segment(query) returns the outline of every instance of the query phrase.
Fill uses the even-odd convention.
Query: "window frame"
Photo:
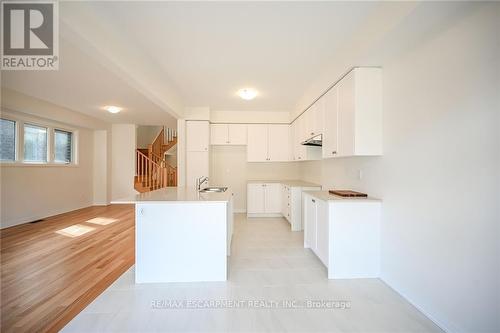
[[[56,127],[52,128],[53,141],[52,148],[52,162],[59,165],[60,164],[68,165],[73,163],[75,159],[75,153],[74,155],[75,149],[75,135],[74,131],[69,131],[71,130],[64,129],[58,126],[59,127]],[[55,139],[56,131],[69,133],[71,138],[70,157],[70,162],[58,161],[56,161],[56,141]]]
[[[51,146],[49,137],[50,129],[48,126],[45,126],[31,122],[24,122],[22,127],[22,131],[23,137],[22,135],[23,143],[22,149],[23,155],[19,159],[20,161],[21,159],[24,164],[46,164],[50,162],[50,146]],[[26,126],[30,126],[34,128],[46,129],[46,152],[45,161],[30,160],[26,160],[24,155],[25,151],[25,130]]]
[[[0,160],[0,164],[10,164],[14,163],[18,160],[19,156],[18,155],[19,135],[19,121],[3,114],[0,114],[0,119],[9,121],[14,122],[14,132],[15,130],[14,137],[14,160]]]
[[[0,161],[0,165],[3,167],[13,166],[26,167],[79,167],[79,153],[78,149],[79,145],[79,130],[56,122],[26,115],[11,114],[10,112],[2,110],[0,118],[15,122],[15,161]],[[24,128],[25,124],[46,128],[47,130],[47,162],[29,161],[24,161]],[[71,162],[69,163],[55,161],[55,129],[62,131],[72,133],[71,154]]]

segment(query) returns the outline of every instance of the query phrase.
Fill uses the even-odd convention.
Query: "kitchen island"
[[[169,187],[158,190],[134,195],[118,200],[113,200],[113,204],[135,204],[135,252],[136,256],[135,273],[135,283],[187,282],[204,281],[227,281],[227,257],[230,253],[233,220],[232,197],[232,192],[229,188],[224,192],[203,193],[192,187]]]

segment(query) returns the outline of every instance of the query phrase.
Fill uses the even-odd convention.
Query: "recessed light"
[[[243,88],[238,91],[238,95],[243,99],[246,100],[250,100],[254,99],[257,95],[258,94],[256,90],[249,88]]]
[[[121,107],[113,106],[105,106],[104,109],[111,113],[115,113],[114,114],[118,113],[123,110],[122,109]]]

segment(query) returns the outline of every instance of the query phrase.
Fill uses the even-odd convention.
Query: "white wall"
[[[103,130],[96,130],[93,134],[93,176],[93,201],[94,205],[105,205],[109,204],[110,198],[110,193],[108,184],[111,181],[108,177],[108,169],[110,168],[109,161],[110,161],[109,154],[110,153],[108,141],[108,135],[109,131]]]
[[[134,189],[135,163],[136,135],[136,126],[132,124],[112,124],[112,159],[111,164],[112,186],[112,200],[118,199],[129,195],[132,193],[136,193]]]
[[[234,202],[234,207],[235,211],[246,212],[246,185],[248,180],[268,180],[291,179],[300,179],[300,173],[298,162],[269,163],[247,163],[246,146],[211,146],[210,157],[210,185],[221,185],[230,186],[235,193]]]
[[[1,165],[1,228],[8,227],[93,205],[93,130],[79,129],[78,140],[79,164],[75,166],[39,166],[28,166],[24,165],[18,166]]]
[[[164,126],[137,126],[136,132],[137,138],[137,148],[148,148],[148,145],[153,143],[154,140],[157,136],[163,127]]]
[[[377,54],[383,67],[384,103],[384,157],[332,159],[301,164],[302,179],[320,183],[328,188],[353,188],[383,199],[382,242],[382,276],[385,281],[449,332],[500,332],[499,315],[500,279],[499,216],[500,160],[500,100],[499,4],[450,4],[430,4],[414,13],[408,20],[424,22],[427,16],[431,32],[405,44],[406,49],[390,53],[387,49],[395,50],[397,38],[404,37],[405,25],[379,45],[382,53]],[[358,179],[358,170],[362,171],[362,179]]]
[[[1,227],[3,228],[43,218],[92,205],[94,201],[93,179],[94,167],[94,129],[107,129],[108,124],[100,120],[18,92],[2,88],[1,95],[1,101],[2,113],[7,113],[12,117],[36,123],[41,123],[75,129],[78,133],[77,141],[78,164],[74,166],[34,165],[12,165],[2,164],[0,169],[1,205]]]

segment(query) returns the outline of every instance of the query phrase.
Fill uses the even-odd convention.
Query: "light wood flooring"
[[[1,332],[57,332],[135,263],[134,239],[135,235],[134,210],[133,205],[113,205],[104,207],[90,207],[55,216],[40,222],[25,224],[5,229],[0,231],[1,277]]]

